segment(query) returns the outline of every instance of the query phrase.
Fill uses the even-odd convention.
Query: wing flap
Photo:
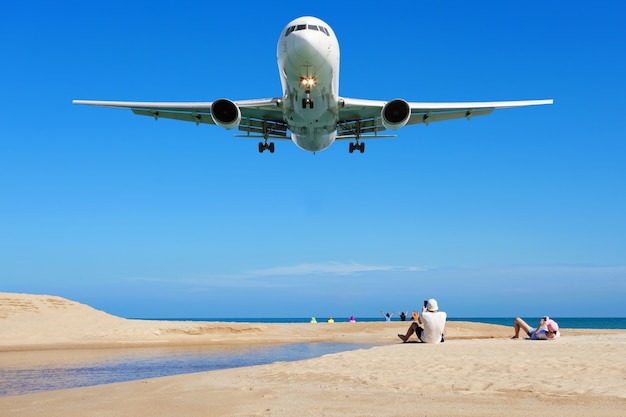
[[[196,112],[190,113],[169,111],[165,110],[145,109],[131,108],[132,112],[137,115],[148,116],[154,117],[155,119],[164,118],[189,122],[209,124],[215,124],[210,114],[211,113],[202,113]]]
[[[479,110],[474,110],[452,111],[436,113],[428,112],[412,112],[412,113],[407,124],[416,124],[423,123],[427,124],[433,122],[450,120],[462,118],[467,118],[468,120],[472,117],[486,115],[493,113],[493,109],[481,109]]]
[[[257,119],[246,117],[241,119],[238,130],[243,131],[248,133],[244,137],[248,136],[253,137],[262,137],[266,134],[270,137],[277,138],[275,137],[286,138],[287,134],[287,124],[283,122],[279,122],[266,119]]]
[[[339,136],[353,136],[355,137],[363,135],[374,135],[378,132],[384,131],[386,129],[382,125],[379,117],[377,118],[362,119],[350,121],[339,122],[337,126],[337,132]]]

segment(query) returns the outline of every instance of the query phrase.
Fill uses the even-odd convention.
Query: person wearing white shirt
[[[447,317],[446,313],[438,310],[438,302],[434,299],[428,299],[422,308],[422,312],[419,316],[417,322],[413,322],[404,335],[400,334],[398,336],[403,342],[407,342],[414,333],[420,341],[424,343],[440,343],[444,341],[445,331],[445,325]]]

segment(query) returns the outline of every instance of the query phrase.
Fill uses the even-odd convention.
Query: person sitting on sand
[[[399,317],[400,317],[400,321],[406,321],[407,316],[408,312],[409,311],[405,312],[402,312],[398,311]]]
[[[351,316],[349,320],[349,322],[353,323],[357,321],[356,320],[354,316]]]
[[[558,323],[546,316],[540,320],[539,325],[534,329],[518,316],[514,322],[514,328],[515,332],[513,339],[519,338],[520,330],[523,330],[529,336],[531,340],[551,340],[560,337],[559,328]]]
[[[412,323],[409,327],[405,335],[399,334],[397,335],[403,342],[407,342],[411,335],[415,333],[418,339],[424,343],[439,343],[444,341],[445,326],[447,315],[445,312],[439,311],[437,301],[434,299],[429,299],[422,308],[422,314],[418,316],[417,321]]]

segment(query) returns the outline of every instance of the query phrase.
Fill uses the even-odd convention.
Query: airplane
[[[282,96],[278,97],[234,101],[226,98],[221,98],[211,102],[142,102],[73,100],[73,104],[132,109],[133,114],[193,122],[199,124],[213,124],[229,130],[236,128],[243,133],[234,136],[260,139],[257,150],[262,153],[266,150],[273,154],[275,148],[273,140],[290,140],[302,150],[315,153],[326,149],[338,140],[350,140],[349,152],[364,152],[365,144],[362,140],[375,138],[394,137],[380,134],[386,130],[396,130],[407,125],[474,117],[490,114],[495,109],[552,104],[553,99],[483,102],[408,102],[400,98],[388,101],[348,98],[339,95],[339,77],[340,55],[338,40],[330,26],[318,18],[307,16],[292,20],[281,32],[277,46],[277,60],[282,88]]]

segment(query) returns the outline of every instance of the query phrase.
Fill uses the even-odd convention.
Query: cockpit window
[[[330,36],[330,34],[327,28],[322,26],[314,25],[301,24],[297,25],[291,26],[285,31],[285,37],[289,35],[293,32],[296,31],[309,29],[310,30],[320,31],[328,36]]]

